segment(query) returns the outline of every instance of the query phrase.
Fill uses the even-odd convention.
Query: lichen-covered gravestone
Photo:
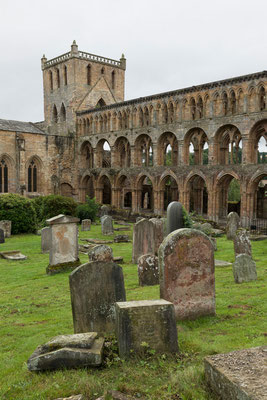
[[[102,205],[100,209],[100,217],[107,215],[108,215],[109,211],[109,207],[105,205]]]
[[[11,236],[11,232],[12,222],[8,220],[1,220],[0,223],[0,229],[3,229],[5,237],[8,238]]]
[[[159,249],[160,297],[172,302],[174,305],[177,320],[190,319],[194,319],[201,316],[210,315],[215,315],[215,286],[214,263],[214,250],[213,245],[208,237],[203,232],[193,229],[183,228],[173,232],[166,237]]]
[[[105,215],[102,217],[101,218],[101,230],[103,235],[112,235],[113,233],[113,221],[111,216]]]
[[[41,245],[42,253],[46,253],[50,251],[51,243],[51,229],[50,227],[46,227],[41,230]]]
[[[90,251],[88,255],[89,255],[89,260],[92,261],[112,262],[113,260],[113,253],[112,248],[106,245],[96,245]]]
[[[232,265],[233,272],[235,283],[240,283],[252,281],[257,279],[256,263],[255,265],[255,263],[249,255],[245,254],[239,254],[238,256],[237,254],[235,261]]]
[[[152,221],[147,219],[143,219],[135,224],[134,223],[133,232],[133,237],[132,258],[132,262],[137,263],[139,257],[145,254],[156,254],[157,252],[158,241],[157,237],[158,233],[157,234],[159,227]],[[163,225],[160,221],[160,225],[162,228],[163,233]]]
[[[168,205],[167,210],[167,235],[176,230],[184,227],[183,216],[183,210],[182,205],[180,202],[174,201]]]
[[[159,276],[158,261],[158,257],[154,255],[148,254],[139,257],[138,262],[138,271],[139,285],[142,286],[146,286],[155,285],[159,284]]]
[[[116,332],[118,340],[120,357],[127,358],[131,355],[144,355],[145,351],[143,344],[144,342],[149,349],[154,350],[158,353],[174,353],[178,352],[178,343],[174,309],[170,302],[163,300],[142,300],[144,301],[116,302]]]
[[[151,218],[150,220],[154,225],[154,232],[155,250],[155,254],[158,254],[158,250],[164,238],[164,223],[163,219],[155,218]]]
[[[244,229],[243,229],[239,231],[238,230],[234,238],[234,244],[235,256],[239,255],[240,254],[246,254],[250,256],[252,256],[251,245],[247,231]]]
[[[81,231],[90,231],[91,229],[91,220],[89,219],[84,219],[83,221],[82,219],[81,226]]]
[[[61,214],[52,218],[51,218],[46,221],[49,226],[51,230],[51,244],[49,254],[49,265],[47,268],[47,274],[53,274],[64,271],[67,269],[71,269],[75,268],[79,265],[78,248],[78,228],[77,224],[80,220],[77,218]]]
[[[4,230],[2,229],[0,229],[0,243],[5,243],[5,239]]]
[[[123,271],[120,266],[112,262],[98,262],[85,263],[72,272],[69,277],[70,288],[72,309],[74,328],[74,333],[79,333],[92,331],[101,332],[115,332],[115,301],[126,301],[124,284]]]
[[[230,212],[227,216],[226,235],[228,240],[233,240],[236,234],[237,229],[240,227],[240,219],[239,215],[235,212]]]

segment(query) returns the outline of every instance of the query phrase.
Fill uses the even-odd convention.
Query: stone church
[[[36,123],[5,120],[0,120],[0,195],[8,192],[19,193],[28,197],[51,194],[70,196],[81,202],[85,201],[87,195],[101,203],[138,212],[163,215],[170,201],[180,200],[188,211],[193,211],[216,221],[224,220],[231,206],[228,200],[229,187],[233,178],[240,187],[240,201],[237,205],[243,226],[248,226],[256,218],[267,218],[267,165],[266,154],[258,150],[267,145],[267,114],[266,97],[267,71],[265,71],[125,101],[124,95],[126,60],[123,54],[119,61],[81,51],[74,40],[69,52],[49,60],[44,55],[41,61],[43,76],[44,110],[44,121]]]

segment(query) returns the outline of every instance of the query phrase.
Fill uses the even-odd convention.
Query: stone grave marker
[[[92,261],[112,262],[113,260],[113,253],[112,248],[106,245],[96,245],[90,250],[88,254],[89,256],[89,260]]]
[[[140,257],[139,256],[138,263],[138,271],[139,285],[142,286],[156,285],[159,284],[159,274],[158,261],[158,257],[154,255],[150,254],[147,254]]]
[[[42,253],[46,253],[50,251],[51,243],[51,228],[49,227],[44,227],[41,231],[41,247]]]
[[[114,243],[126,243],[130,241],[129,236],[130,235],[116,235],[114,238]]]
[[[132,262],[137,263],[139,257],[145,254],[155,254],[156,250],[155,230],[155,226],[153,222],[147,219],[143,219],[135,224],[134,223],[133,232],[133,237],[132,258]]]
[[[8,238],[11,236],[11,232],[12,222],[8,220],[1,220],[0,223],[0,229],[3,229],[5,237]]]
[[[232,265],[233,272],[235,283],[240,283],[252,281],[257,279],[256,263],[255,265],[255,263],[249,255],[245,254],[239,254],[238,256],[237,254],[235,261]]]
[[[125,301],[126,298],[124,284],[123,271],[120,266],[112,262],[103,262],[97,261],[84,264],[74,270],[69,277],[71,299],[74,329],[74,333],[79,333],[92,331],[101,332],[115,332],[115,301]]]
[[[164,222],[162,219],[156,218],[151,218],[150,220],[154,225],[154,232],[155,250],[155,254],[158,254],[158,250],[164,238]]]
[[[226,235],[228,240],[233,240],[236,234],[237,229],[240,227],[240,219],[239,215],[235,212],[230,212],[227,216]]]
[[[250,256],[252,256],[251,245],[247,231],[244,229],[238,230],[234,238],[234,244],[235,256],[239,255],[240,254],[246,254]]]
[[[176,230],[184,227],[183,216],[183,212],[182,205],[180,202],[174,201],[168,205],[167,210],[167,235]]]
[[[0,243],[5,243],[5,237],[4,230],[2,229],[0,229]]]
[[[148,344],[149,348],[154,350],[158,353],[174,353],[178,352],[178,343],[175,316],[173,304],[165,300],[144,300],[142,301],[116,302],[116,332],[118,340],[120,357],[124,358],[128,358],[131,354],[136,355],[140,355],[144,354],[144,348],[141,344],[144,342]]]
[[[64,270],[76,268],[79,264],[78,249],[78,228],[77,224],[80,220],[77,218],[61,214],[52,218],[51,218],[46,221],[49,226],[51,230],[51,244],[49,254],[49,265],[47,268],[47,273],[52,274],[64,271]]]
[[[91,229],[91,220],[89,219],[84,219],[83,221],[82,219],[81,227],[81,231],[90,231]]]
[[[111,216],[105,215],[102,217],[101,218],[101,230],[103,235],[112,235],[113,233],[113,221]]]
[[[102,205],[100,209],[100,217],[102,217],[109,214],[109,207],[105,205]]]
[[[192,319],[207,315],[215,315],[215,286],[214,263],[214,250],[213,245],[209,238],[202,232],[194,229],[183,228],[175,231],[168,235],[164,240],[159,250],[160,297],[172,302],[174,305],[177,320]]]

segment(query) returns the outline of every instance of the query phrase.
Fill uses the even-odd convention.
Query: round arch
[[[217,131],[214,138],[214,151],[215,163],[220,165],[235,164],[241,164],[242,160],[242,136],[239,130],[235,125],[228,124],[220,127]]]
[[[160,136],[158,140],[158,145],[157,143],[158,151],[157,150],[158,157],[157,164],[159,165],[172,166],[177,166],[178,162],[178,142],[176,137],[174,133],[170,132],[165,132],[160,135]]]
[[[135,150],[135,165],[140,166],[152,166],[153,164],[153,150],[152,141],[150,136],[146,134],[141,134],[136,138],[134,146]]]
[[[265,164],[267,163],[267,119],[263,119],[254,124],[254,125],[251,129],[249,135],[249,139],[251,144],[249,149],[248,158],[248,163],[258,164],[256,163]]]
[[[114,157],[115,165],[122,168],[125,167],[130,167],[131,159],[131,149],[129,141],[126,137],[120,136],[122,137],[117,138],[114,145]]]
[[[194,127],[187,132],[184,137],[184,163],[188,165],[199,165],[208,164],[208,145],[209,141],[207,135],[203,129],[198,127]]]

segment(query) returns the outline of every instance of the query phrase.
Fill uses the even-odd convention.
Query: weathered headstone
[[[183,210],[182,205],[180,202],[174,201],[168,205],[167,210],[167,235],[176,230],[184,227],[183,216]]]
[[[113,253],[112,248],[106,245],[96,245],[90,250],[88,254],[89,256],[89,260],[92,261],[112,262],[113,260]]]
[[[233,240],[236,234],[237,229],[240,227],[240,219],[239,215],[235,212],[230,212],[227,216],[226,235],[228,240]]]
[[[114,238],[114,243],[118,243],[129,242],[129,235],[116,235]]]
[[[0,229],[0,243],[5,243],[5,237],[4,230],[2,229]]]
[[[74,270],[69,277],[74,329],[75,333],[92,331],[103,332],[115,332],[115,301],[126,301],[124,284],[123,271],[120,266],[112,262],[91,262],[82,265]]]
[[[138,263],[138,271],[139,285],[142,286],[156,285],[159,284],[159,274],[158,261],[158,257],[154,255],[148,254],[147,254],[140,257],[139,256]]]
[[[109,207],[105,205],[102,205],[100,209],[100,217],[102,217],[109,214]]]
[[[240,254],[246,254],[250,256],[252,256],[251,245],[247,231],[244,229],[238,231],[237,232],[234,238],[234,244],[235,256],[239,255]]]
[[[245,254],[241,254],[237,255],[234,263],[232,264],[233,272],[235,283],[240,283],[252,281],[257,279],[256,263],[255,265],[255,263],[249,255]]]
[[[214,251],[217,251],[217,243],[216,238],[212,237],[210,237],[210,239],[213,245],[214,249]]]
[[[215,286],[214,263],[214,249],[210,240],[203,232],[192,229],[184,228],[175,231],[168,235],[164,240],[159,250],[160,290],[160,297],[172,302],[174,305],[177,320],[192,319],[202,316],[215,314]]]
[[[50,227],[46,227],[41,230],[41,245],[42,253],[46,253],[50,251],[51,243],[51,229]]]
[[[111,216],[105,215],[102,217],[101,218],[101,230],[103,235],[112,235],[113,233],[113,221]]]
[[[12,222],[8,220],[1,220],[0,223],[0,229],[3,229],[4,230],[4,234],[6,238],[9,238],[11,236],[11,232]]]
[[[136,219],[136,223],[142,220],[142,219],[146,219],[144,217],[140,216],[139,215]]]
[[[154,350],[158,353],[173,353],[178,352],[178,348],[177,331],[173,304],[164,300],[143,300],[145,301],[116,302],[116,332],[118,340],[120,357],[124,358],[128,358],[131,354],[136,355],[144,355],[145,351],[142,343],[146,343],[149,348]]]
[[[50,274],[61,272],[67,269],[71,269],[75,268],[79,265],[78,248],[78,228],[77,224],[80,220],[78,218],[67,216],[61,214],[52,218],[51,218],[46,221],[49,226],[51,230],[51,244],[49,254],[49,265],[47,268],[47,273]]]
[[[30,371],[52,370],[56,369],[82,367],[95,367],[101,365],[104,341],[104,338],[98,338],[98,334],[95,332],[87,332],[87,333],[68,335],[63,335],[55,337],[45,344],[37,347],[37,348],[28,360],[27,365]]]
[[[132,262],[137,263],[139,257],[145,254],[155,254],[156,245],[155,236],[155,227],[154,223],[147,219],[143,219],[135,224],[134,223],[133,232],[133,237],[132,258]]]
[[[158,250],[164,238],[164,221],[161,219],[157,218],[153,218],[149,220],[154,224],[154,232],[155,250],[155,254],[158,254]]]
[[[82,219],[81,226],[81,231],[90,231],[91,229],[91,220],[89,219],[84,219],[83,221]]]

